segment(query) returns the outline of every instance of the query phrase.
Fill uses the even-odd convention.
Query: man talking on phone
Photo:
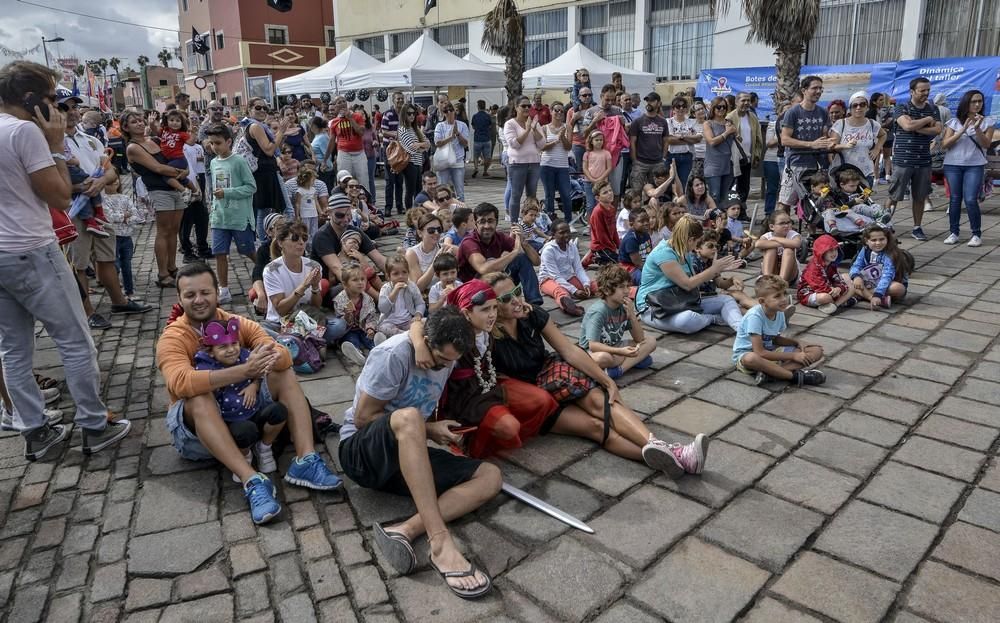
[[[55,239],[49,208],[65,212],[70,207],[72,187],[63,150],[66,118],[56,107],[56,73],[37,63],[17,61],[0,68],[0,209],[5,216],[0,221],[0,352],[6,384],[16,412],[14,420],[25,440],[25,459],[40,459],[47,451],[69,437],[70,426],[48,423],[43,414],[45,402],[33,376],[34,324],[39,320],[56,344],[65,370],[67,386],[76,404],[75,422],[82,430],[82,448],[85,455],[99,451],[126,437],[132,425],[126,420],[112,417],[100,396],[100,372],[76,280]]]

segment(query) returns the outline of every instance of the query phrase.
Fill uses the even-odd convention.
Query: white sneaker
[[[931,200],[925,200],[924,208],[924,212],[931,212],[935,210],[934,206],[933,205],[930,201]]]
[[[365,357],[355,345],[350,342],[346,341],[341,344],[341,353],[350,361],[362,367],[365,365],[366,359]]]
[[[0,403],[0,430],[5,431],[20,431],[24,429],[23,423],[19,417],[15,420],[14,416],[10,413],[2,403]],[[63,416],[63,411],[59,409],[44,408],[43,413],[49,425],[61,424]]]
[[[950,234],[943,242],[943,244],[948,245],[953,245],[959,242],[959,236],[955,234]]]
[[[578,233],[578,229],[576,228],[574,224],[570,223],[569,228],[571,234],[575,234]]]
[[[271,446],[266,444],[261,441],[256,444],[253,448],[253,452],[257,458],[257,468],[259,472],[266,473],[272,473],[276,471],[277,467]]]
[[[244,455],[244,457],[248,464],[252,466],[252,461],[253,457],[251,449],[247,449]],[[233,482],[239,484],[243,485],[243,482],[239,476],[235,473],[232,473],[232,478]]]
[[[968,247],[978,247],[982,245],[981,237],[977,236],[972,236],[967,244]]]
[[[224,304],[232,302],[232,296],[228,287],[219,287],[218,304]]]
[[[385,334],[381,332],[377,332],[373,337],[373,341],[376,346],[383,342],[388,338]]]
[[[58,387],[53,387],[47,389],[39,388],[42,394],[46,404],[50,404],[58,401],[61,396],[61,393]]]

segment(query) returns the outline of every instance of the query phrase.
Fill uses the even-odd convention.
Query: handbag
[[[410,155],[397,140],[391,140],[386,149],[387,164],[390,170],[394,173],[400,173],[407,168],[410,163],[411,159]]]
[[[537,386],[546,391],[559,403],[574,401],[587,395],[597,384],[595,380],[562,359],[556,354],[550,354],[546,359],[545,363],[536,380]]]
[[[646,294],[646,302],[651,311],[652,318],[662,320],[685,311],[693,311],[698,313],[702,312],[700,290],[696,288],[690,291],[677,286],[672,286]]]
[[[436,171],[440,171],[454,167],[457,163],[457,159],[452,142],[449,142],[443,147],[438,148],[434,153],[432,160],[432,170]]]

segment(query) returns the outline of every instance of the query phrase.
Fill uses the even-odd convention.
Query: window
[[[611,2],[585,6],[580,9],[580,40],[582,44],[610,62],[620,65],[631,67],[633,63],[633,52],[635,47],[635,0],[615,0]]]
[[[712,67],[712,53],[715,23],[710,11],[711,0],[652,0],[650,18],[650,70],[660,80],[686,80],[697,79],[700,70]]]
[[[397,56],[417,40],[422,33],[420,30],[415,30],[392,34],[391,39],[392,55],[393,57]]]
[[[460,58],[465,56],[469,51],[468,23],[462,23],[433,29],[433,37],[436,42]]]
[[[1000,47],[1000,3],[996,0],[927,0],[921,51],[922,58],[994,55]]]
[[[325,27],[326,41],[326,46],[332,48],[336,48],[336,38],[335,31],[334,27],[327,26]]]
[[[208,71],[212,71],[211,53],[204,54],[199,54],[194,52],[192,40],[185,41],[185,52],[183,60],[184,66],[187,74],[191,74]]]
[[[357,47],[379,61],[386,62],[385,40],[383,36],[377,36],[355,40],[354,43]]]
[[[225,37],[223,31],[215,31],[215,47],[218,51],[224,49],[225,45]]]
[[[557,10],[533,13],[524,16],[525,45],[524,60],[526,69],[531,69],[552,61],[566,51],[568,30],[567,21],[567,9],[557,9]]]
[[[168,81],[163,79],[159,79],[161,80],[158,80],[158,86],[168,86]]]
[[[285,45],[289,42],[288,31],[288,27],[281,25],[265,25],[265,38],[268,44],[277,45]]]
[[[241,94],[235,94],[233,100],[233,105],[237,107],[241,106]]]
[[[227,104],[227,97],[224,93],[219,99],[220,103],[224,106],[228,105]]]
[[[186,12],[188,11],[188,4],[187,0],[182,0],[182,9],[185,13]]]
[[[899,59],[905,0],[821,0],[819,20],[816,33],[807,48],[807,63],[812,64],[829,65],[875,63]]]

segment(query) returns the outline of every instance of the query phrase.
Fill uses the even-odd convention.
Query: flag
[[[437,0],[424,0],[424,15],[426,16],[433,7],[434,9],[437,5]]]
[[[194,27],[192,27],[192,44],[193,52],[199,54],[207,54],[209,50],[208,33],[200,35]]]
[[[80,90],[79,90],[76,77],[73,78],[72,92],[72,96],[79,96],[80,94]]]

